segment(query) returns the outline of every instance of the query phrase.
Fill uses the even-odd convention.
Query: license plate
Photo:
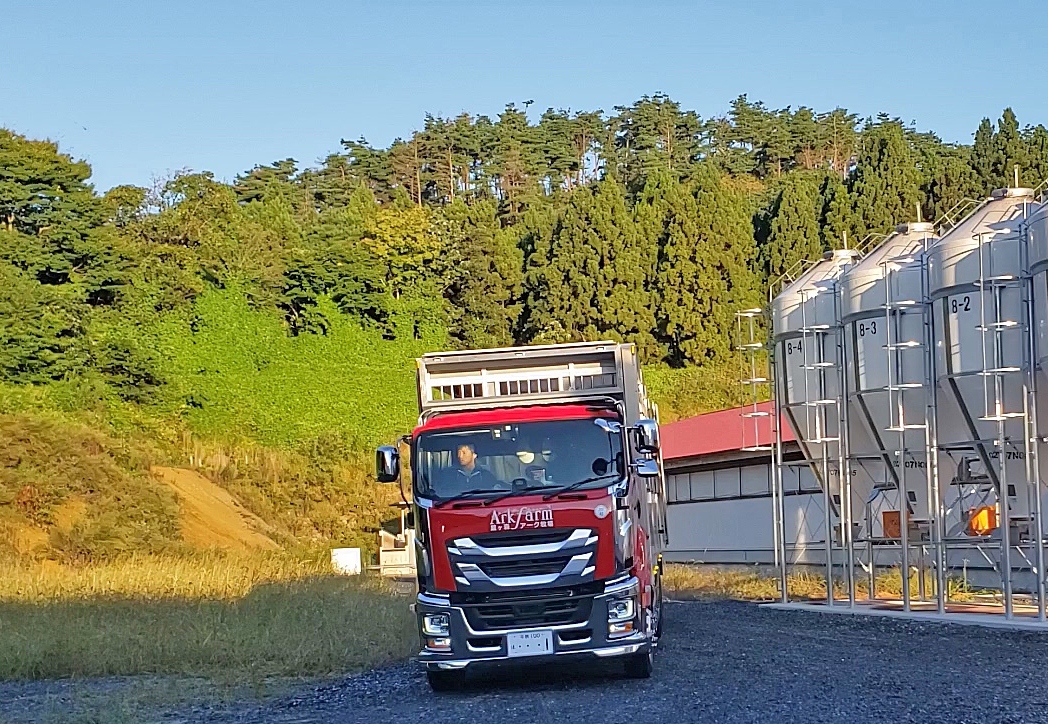
[[[550,630],[533,631],[507,634],[508,657],[519,657],[540,655],[553,653],[553,636]]]

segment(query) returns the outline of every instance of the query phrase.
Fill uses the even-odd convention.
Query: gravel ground
[[[166,722],[221,722],[225,724],[331,722],[486,722],[490,721],[655,722],[928,722],[1048,722],[1048,635],[871,618],[770,610],[743,603],[667,603],[665,636],[650,681],[626,680],[612,664],[582,669],[561,666],[491,673],[475,679],[462,693],[432,694],[420,669],[407,663],[298,689],[263,703],[243,701],[212,703],[159,715]],[[0,720],[32,721],[32,688],[46,685],[0,683]]]

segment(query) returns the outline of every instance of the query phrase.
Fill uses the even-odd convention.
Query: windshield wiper
[[[534,485],[518,489],[500,492],[499,494],[485,499],[483,504],[487,506],[511,496],[547,489],[552,486],[544,485]]]
[[[441,499],[434,504],[434,507],[440,508],[449,503],[466,499],[474,495],[477,495],[485,493],[498,493],[502,492],[488,488],[483,489],[476,489],[465,491],[450,497]]]
[[[547,501],[562,494],[570,492],[579,488],[584,485],[610,477],[616,477],[619,473],[609,473],[607,474],[584,479],[558,489],[543,496],[543,501]]]

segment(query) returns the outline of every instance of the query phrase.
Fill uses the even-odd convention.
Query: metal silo
[[[1045,483],[1048,479],[1048,451],[1045,447],[1043,435],[1048,434],[1048,205],[1043,205],[1032,212],[1025,227],[1031,283],[1030,302],[1032,309],[1032,332],[1033,386],[1035,392],[1031,412],[1031,437],[1036,443],[1035,457],[1038,485],[1034,502],[1034,518],[1040,522],[1041,534],[1035,543],[1034,564],[1039,574],[1036,582],[1038,597],[1039,619],[1045,620],[1045,556],[1043,542],[1047,529],[1044,513],[1048,511]]]
[[[805,458],[824,491],[824,547],[827,581],[827,598],[832,604],[832,534],[840,497],[839,471],[842,450],[841,445],[840,424],[843,408],[841,371],[843,360],[837,279],[846,268],[857,260],[859,254],[852,250],[831,251],[785,286],[771,303],[772,335],[777,419],[785,419],[792,429]],[[785,591],[785,540],[780,543],[783,560],[783,591]],[[784,514],[780,489],[778,503],[779,524]]]
[[[899,541],[901,569],[909,570],[911,531],[920,540],[932,538],[934,492],[928,466],[926,412],[928,401],[926,382],[930,368],[925,281],[925,252],[934,238],[934,226],[928,222],[897,225],[893,234],[843,274],[840,280],[846,391],[846,452],[850,474],[846,494],[851,506],[847,518],[853,521],[847,541],[850,561],[855,559],[853,542],[865,543],[871,596],[876,565],[874,545]],[[909,577],[903,577],[903,605],[909,607]]]
[[[1022,226],[1036,206],[1031,189],[999,189],[933,245],[927,253],[928,290],[932,311],[936,408],[934,427],[944,531],[947,544],[977,548],[981,555],[996,554],[1004,594],[1006,615],[1012,615],[1013,546],[1029,538],[1037,483],[1027,465],[1029,457],[1027,380],[1030,367],[1030,328],[1026,303],[1027,277],[1026,247]]]

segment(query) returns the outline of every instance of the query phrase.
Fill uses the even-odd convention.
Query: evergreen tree
[[[991,169],[991,177],[996,187],[1004,188],[1016,186],[1015,171],[1018,167],[1020,186],[1023,182],[1025,168],[1027,162],[1025,145],[1021,136],[1017,119],[1011,108],[1006,108],[998,124],[996,136],[994,140],[994,154]]]
[[[693,192],[682,186],[669,189],[667,195],[666,238],[660,257],[656,283],[658,328],[667,345],[669,361],[676,364],[726,361],[732,353],[731,340],[735,311],[757,302],[756,279],[751,265],[756,255],[749,205],[743,194],[726,185],[712,166],[704,165],[697,174]]]
[[[494,136],[493,158],[490,168],[499,191],[499,198],[503,203],[510,222],[516,221],[526,197],[534,192],[543,164],[541,151],[537,136],[538,130],[528,124],[526,114],[510,103],[500,115]]]
[[[361,240],[376,223],[379,208],[368,186],[360,184],[356,188],[344,206],[324,210],[306,230],[301,243],[294,246],[289,256],[282,286],[282,305],[291,333],[316,332],[326,333],[333,323],[324,314],[323,298],[330,299],[341,313],[349,315],[366,327],[376,326],[388,330],[391,307],[388,297],[386,269]]]
[[[633,207],[633,217],[642,248],[646,250],[647,255],[645,264],[653,273],[658,262],[659,252],[666,242],[669,204],[669,199],[675,194],[679,194],[681,183],[674,174],[666,170],[658,169],[649,174],[643,187],[638,194]]]
[[[614,136],[613,145],[618,176],[627,188],[634,189],[641,185],[646,174],[657,168],[682,173],[698,154],[698,140],[702,125],[698,116],[692,111],[682,111],[679,104],[663,94],[645,96],[630,106],[616,107],[617,115],[608,122]]]
[[[622,189],[609,178],[592,188],[578,189],[572,196],[552,235],[548,262],[541,271],[541,286],[535,283],[537,275],[532,275],[532,290],[537,291],[529,319],[530,341],[592,340],[604,337],[635,341],[647,355],[654,349],[654,319],[647,291],[651,272],[646,268],[646,255],[624,201]]]
[[[945,144],[932,134],[922,134],[918,139],[917,151],[921,173],[922,216],[925,220],[936,221],[948,213],[957,211],[966,199],[977,199],[982,196],[979,178],[971,163],[971,149],[964,147],[958,147]]]
[[[983,118],[974,136],[974,142],[971,153],[971,164],[980,185],[980,197],[986,197],[995,186],[994,169],[995,158],[997,153],[994,127],[988,118]]]
[[[782,189],[773,205],[771,216],[770,235],[764,249],[764,267],[770,280],[778,279],[799,261],[820,258],[823,250],[823,241],[820,234],[819,219],[823,204],[819,192],[818,178],[812,174],[800,172],[788,175],[783,181]],[[837,212],[843,214],[843,196]],[[846,219],[834,219],[838,224],[847,223]]]
[[[249,172],[237,176],[234,187],[238,201],[245,203],[264,200],[269,195],[282,195],[288,198],[294,194],[293,179],[298,173],[296,160],[288,158],[269,165],[257,165]]]
[[[856,200],[856,207],[864,232],[889,233],[897,224],[914,219],[920,197],[920,176],[902,126],[899,122],[884,119],[867,127],[863,134],[862,146],[851,184],[851,191]]]
[[[856,128],[858,120],[856,115],[841,108],[837,108],[830,112],[821,114],[818,119],[820,148],[827,167],[833,170],[842,180],[848,177],[853,159],[856,153],[858,135]]]
[[[823,249],[840,248],[846,245],[852,248],[860,242],[860,222],[854,207],[854,201],[846,186],[836,173],[828,173],[824,179],[819,193],[821,209],[819,222],[821,245]]]
[[[625,204],[623,189],[611,178],[598,184],[595,193],[594,231],[603,242],[604,248],[600,289],[596,297],[598,329],[612,339],[635,342],[643,359],[654,359],[657,349],[654,336],[655,320],[650,290],[654,280],[658,246],[641,236]]]
[[[511,346],[520,310],[519,300],[522,277],[523,257],[514,231],[500,228],[495,201],[487,200],[468,207],[460,198],[446,208],[444,214],[446,239],[445,244],[450,256],[447,296],[451,306],[450,335],[464,348]]]
[[[540,140],[545,172],[545,182],[550,190],[563,187],[571,187],[577,180],[578,161],[573,142],[573,121],[568,111],[550,109],[541,116],[537,131]]]
[[[1028,183],[1033,186],[1040,186],[1044,181],[1048,181],[1048,130],[1041,124],[1027,130],[1024,135],[1026,144],[1026,152],[1028,167]]]
[[[563,330],[554,330],[555,322],[544,314],[543,308],[550,293],[549,265],[552,259],[553,237],[565,210],[558,201],[566,205],[568,196],[553,196],[544,203],[531,205],[525,212],[515,228],[519,236],[518,244],[524,255],[525,262],[522,289],[523,306],[516,332],[516,342],[523,343],[538,339],[560,339],[563,335]]]
[[[0,380],[28,383],[42,383],[83,372],[88,359],[83,342],[84,311],[76,299],[71,299],[58,287],[40,284],[28,274],[0,259]],[[12,233],[0,229],[0,254],[9,241]]]

